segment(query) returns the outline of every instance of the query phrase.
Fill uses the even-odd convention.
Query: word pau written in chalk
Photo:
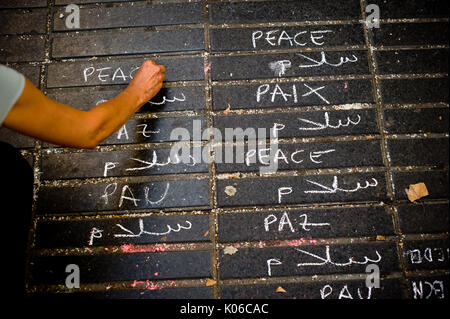
[[[364,288],[357,287],[355,291],[349,288],[347,284],[343,284],[342,288],[338,287],[333,288],[330,284],[327,284],[320,289],[320,295],[321,299],[329,299],[333,298],[338,299],[371,299],[372,295],[372,287],[366,287],[367,291],[366,291],[365,295],[363,294]]]

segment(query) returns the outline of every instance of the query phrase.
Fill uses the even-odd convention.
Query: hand
[[[156,95],[162,87],[162,83],[164,79],[165,66],[160,65],[156,65],[152,60],[145,60],[130,82],[126,90],[137,98],[138,103],[138,107],[140,107],[146,103]]]

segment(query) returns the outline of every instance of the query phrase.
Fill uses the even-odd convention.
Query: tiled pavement
[[[24,0],[0,2],[0,61],[20,71],[51,98],[83,110],[120,92],[145,58],[166,65],[166,82],[162,91],[123,127],[94,150],[65,149],[0,129],[0,139],[16,146],[35,169],[34,196],[27,291],[33,295],[71,292],[87,296],[122,298],[407,298],[439,298],[448,295],[448,128],[448,9],[446,0],[415,1],[358,0],[318,1],[156,1]],[[245,153],[235,151],[242,142],[222,144],[228,128],[277,130],[279,151],[274,154],[280,167],[275,174],[259,174],[259,168],[269,160],[269,149],[245,147]],[[175,128],[182,128],[193,155],[209,148],[215,157],[215,162],[169,163],[170,149],[180,138],[171,134]],[[431,194],[413,203],[407,199],[404,188],[423,181]],[[366,265],[375,263],[381,271],[381,288],[366,288]],[[80,8],[80,29],[66,27],[66,4],[77,3]],[[81,288],[67,289],[65,283],[69,263],[79,265]],[[366,23],[368,3],[379,5],[381,22],[378,29]],[[245,154],[245,162],[222,163],[220,155],[228,153]],[[216,135],[201,134],[213,127],[220,131]],[[275,292],[281,286],[286,292]]]

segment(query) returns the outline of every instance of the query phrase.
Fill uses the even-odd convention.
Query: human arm
[[[76,148],[94,148],[102,141],[122,127],[136,111],[156,94],[161,89],[165,70],[164,66],[160,66],[147,59],[140,67],[126,89],[112,99],[93,107],[88,111],[81,111],[48,98],[27,79],[25,79],[25,85],[21,95],[9,112],[2,125],[19,132],[57,145]]]

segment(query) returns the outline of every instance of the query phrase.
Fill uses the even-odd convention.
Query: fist
[[[159,91],[162,87],[162,83],[164,79],[165,66],[155,64],[152,60],[145,60],[130,82],[127,88],[128,91],[132,92],[133,95],[137,96],[138,100],[139,108],[155,96]]]

